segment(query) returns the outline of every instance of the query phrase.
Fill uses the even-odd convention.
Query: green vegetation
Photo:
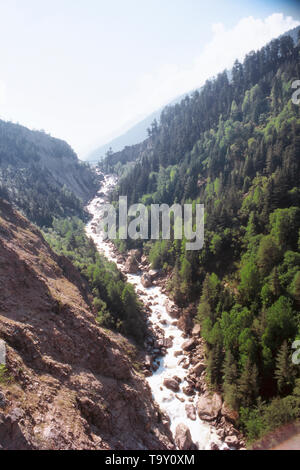
[[[300,336],[300,190],[299,185],[300,163],[300,107],[292,103],[292,82],[300,77],[300,46],[294,46],[292,38],[285,36],[272,42],[259,51],[249,53],[243,64],[236,61],[229,79],[226,72],[207,82],[201,92],[195,92],[176,105],[167,107],[162,113],[160,123],[151,127],[148,141],[113,155],[100,164],[101,169],[118,172],[121,178],[113,199],[117,201],[118,196],[126,194],[130,203],[142,202],[146,204],[201,203],[205,205],[205,246],[200,252],[185,251],[185,241],[176,240],[149,242],[144,244],[144,253],[148,254],[153,267],[172,270],[173,275],[169,285],[170,292],[180,305],[186,306],[191,302],[198,302],[198,313],[195,320],[202,324],[202,333],[207,345],[208,378],[211,387],[223,391],[227,402],[240,412],[240,423],[250,440],[254,440],[275,427],[300,417],[299,384],[300,368],[291,362],[292,342]]]
[[[10,381],[12,380],[8,371],[8,370],[4,364],[0,364],[0,384],[7,385],[12,382]]]
[[[99,254],[92,240],[85,235],[84,224],[79,218],[74,217],[65,219],[54,219],[52,227],[44,230],[44,234],[47,241],[56,253],[63,255],[69,258],[87,280],[91,288],[94,298],[94,306],[98,312],[97,319],[100,325],[107,328],[116,330],[130,337],[133,337],[137,342],[141,343],[144,337],[145,331],[145,327],[144,318],[142,312],[142,307],[138,300],[133,287],[126,283],[122,275],[118,270],[115,264],[107,261],[105,257]]]

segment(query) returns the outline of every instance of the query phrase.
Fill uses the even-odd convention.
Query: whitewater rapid
[[[183,423],[190,429],[192,440],[197,446],[199,450],[210,450],[212,442],[217,444],[219,448],[225,448],[217,434],[215,429],[197,416],[195,421],[188,418],[185,405],[192,404],[197,408],[197,403],[199,396],[198,391],[192,399],[183,393],[182,388],[187,385],[186,379],[189,369],[184,369],[180,361],[184,357],[183,353],[176,358],[178,351],[182,351],[182,345],[187,339],[183,337],[183,333],[174,323],[174,319],[168,313],[165,306],[168,299],[159,286],[145,288],[141,282],[142,274],[127,274],[127,281],[133,285],[145,304],[151,304],[151,314],[148,319],[149,326],[157,326],[164,330],[165,338],[173,337],[173,346],[167,350],[166,355],[157,359],[158,370],[152,376],[147,378],[154,399],[159,406],[169,417],[171,431],[174,437],[177,425]],[[104,241],[102,234],[97,232],[96,227],[103,214],[103,206],[108,200],[107,196],[117,183],[116,177],[112,175],[105,175],[101,190],[88,206],[89,211],[93,218],[86,227],[86,232],[94,241],[99,251],[109,260],[115,262],[121,271],[124,266],[118,262],[111,243]],[[182,380],[179,392],[174,393],[163,385],[165,379],[175,376]]]

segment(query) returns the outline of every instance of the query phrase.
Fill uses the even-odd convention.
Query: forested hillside
[[[229,79],[227,72],[220,73],[215,79],[207,81],[202,91],[188,96],[179,104],[167,108],[162,112],[160,124],[152,126],[151,135],[144,143],[115,154],[101,164],[102,170],[118,172],[121,177],[114,199],[121,195],[127,195],[130,203],[199,203],[205,204],[205,247],[199,252],[185,251],[185,242],[167,240],[143,243],[143,250],[149,256],[153,266],[172,273],[169,289],[176,301],[183,307],[195,302],[199,311],[194,321],[201,322],[201,333],[207,344],[208,377],[211,387],[222,391],[228,404],[240,412],[240,424],[250,439],[256,439],[268,431],[300,416],[300,368],[292,363],[292,342],[300,337],[300,211],[299,207],[300,197],[300,107],[292,102],[292,82],[300,78],[300,46],[288,35],[272,41],[260,51],[248,53],[243,64],[236,61]],[[117,244],[122,251],[128,248],[123,240]]]
[[[45,230],[44,234],[47,241],[55,252],[61,255],[67,256],[88,282],[93,294],[93,303],[95,308],[98,313],[97,318],[97,322],[103,327],[119,331],[121,333],[135,339],[137,343],[141,344],[144,339],[145,333],[145,318],[141,304],[138,299],[133,287],[128,283],[117,268],[115,264],[108,261],[103,255],[99,254],[96,247],[91,239],[89,239],[85,233],[84,224],[78,217],[63,219],[54,219],[52,227]]]
[[[83,215],[82,202],[86,202],[94,193],[97,187],[94,174],[86,164],[80,163],[76,155],[68,144],[39,131],[32,131],[22,126],[0,120],[0,196],[5,198],[24,211],[30,220],[40,225],[51,225],[53,216]]]

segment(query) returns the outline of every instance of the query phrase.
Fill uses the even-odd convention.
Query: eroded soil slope
[[[170,435],[163,416],[153,403],[149,387],[133,366],[132,345],[121,336],[106,332],[96,324],[88,286],[78,272],[68,260],[53,253],[38,230],[4,201],[0,199],[0,339],[5,340],[7,355],[7,372],[0,374],[0,445],[5,449],[157,449],[172,448]]]

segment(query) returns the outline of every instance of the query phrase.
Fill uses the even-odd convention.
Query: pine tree
[[[278,390],[281,395],[285,395],[291,392],[294,384],[294,370],[290,352],[287,341],[284,341],[282,345],[279,350],[276,360],[275,379],[276,377]]]
[[[258,376],[258,370],[256,364],[251,364],[250,360],[248,360],[238,382],[239,399],[242,406],[249,407],[254,404],[257,398],[259,393]]]
[[[223,385],[224,395],[226,403],[234,409],[238,408],[237,407],[238,391],[238,374],[237,365],[233,355],[230,350],[226,352],[226,354],[223,369]]]

